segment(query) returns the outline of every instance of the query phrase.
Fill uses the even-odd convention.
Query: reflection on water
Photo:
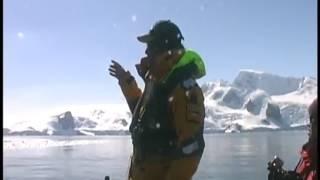
[[[75,148],[74,147],[70,145],[66,145],[62,147],[63,151],[67,153],[70,151],[71,151]]]
[[[111,137],[71,137],[67,139],[63,137],[50,137],[44,140],[58,145],[39,148],[26,148],[8,149],[4,151],[4,177],[8,179],[64,179],[77,180],[81,179],[86,180],[103,180],[105,175],[109,175],[112,180],[124,180],[128,172],[130,155],[132,151],[130,136],[113,136]],[[266,179],[267,172],[266,167],[268,161],[272,159],[275,154],[279,155],[285,162],[285,167],[293,169],[298,159],[298,153],[301,146],[305,141],[308,134],[304,131],[291,131],[289,132],[263,132],[232,134],[213,134],[205,136],[206,146],[204,154],[198,171],[194,178],[196,180],[204,180],[208,179],[221,180],[232,180],[236,179],[253,180]],[[39,143],[39,137],[23,137],[25,142]],[[40,143],[44,142],[43,138]]]

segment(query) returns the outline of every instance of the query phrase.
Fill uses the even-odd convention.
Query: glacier
[[[239,71],[233,82],[229,82],[222,80],[205,83],[201,85],[205,98],[206,115],[205,120],[205,133],[220,132],[225,133],[255,131],[268,130],[278,130],[305,129],[308,122],[308,115],[307,106],[317,97],[317,79],[312,77],[286,77],[254,70],[244,69]],[[78,105],[73,105],[51,109],[46,112],[47,116],[39,118],[36,114],[31,117],[22,117],[15,123],[3,129],[3,135],[41,135],[45,136],[52,135],[84,135],[88,136],[103,135],[129,135],[128,131],[131,120],[131,114],[127,105],[123,104]]]

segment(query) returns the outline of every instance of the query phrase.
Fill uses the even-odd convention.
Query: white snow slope
[[[203,84],[202,87],[205,97],[206,114],[205,123],[205,132],[236,132],[256,130],[292,129],[305,126],[308,122],[308,116],[307,107],[317,95],[317,82],[315,78],[309,77],[296,78],[290,77],[283,77],[267,73],[251,70],[241,70],[232,83],[224,81],[216,81]],[[21,117],[18,122],[9,127],[5,127],[4,132],[5,135],[94,135],[117,134],[127,132],[131,119],[131,115],[126,104],[119,105],[96,105],[63,107],[48,111],[46,118],[32,117]],[[71,117],[66,118],[68,110],[72,114]],[[63,119],[63,118],[68,120],[59,120],[58,116]]]

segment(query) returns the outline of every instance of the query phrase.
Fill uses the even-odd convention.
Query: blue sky
[[[117,81],[108,75],[107,70],[111,58],[116,59],[135,75],[134,64],[138,62],[144,54],[145,46],[136,40],[136,36],[148,31],[157,20],[164,19],[170,19],[179,25],[184,36],[186,47],[196,50],[205,60],[208,74],[200,82],[222,79],[232,81],[240,69],[254,69],[286,76],[316,76],[317,48],[316,0],[186,0],[175,1],[167,0],[89,0],[4,0],[4,97],[5,113],[17,113],[21,110],[56,107],[62,105],[124,103],[124,99],[117,84]]]

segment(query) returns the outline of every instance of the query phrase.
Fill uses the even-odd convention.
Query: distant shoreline
[[[4,137],[9,136],[51,136],[101,136],[129,136],[130,132],[126,130],[118,131],[112,131],[108,130],[104,131],[88,130],[84,131],[87,133],[92,133],[92,135],[88,135],[78,130],[74,130],[76,131],[72,131],[72,134],[65,134],[61,133],[61,134],[57,133],[52,135],[46,134],[45,132],[33,131],[9,132],[7,134],[3,134]],[[285,131],[307,131],[307,126],[303,125],[305,126],[301,126],[286,128],[270,129],[272,128],[258,128],[247,130],[242,130],[238,132],[225,132],[225,130],[214,130],[212,129],[208,130],[204,130],[204,134],[230,134],[243,133],[260,132],[264,132]]]

